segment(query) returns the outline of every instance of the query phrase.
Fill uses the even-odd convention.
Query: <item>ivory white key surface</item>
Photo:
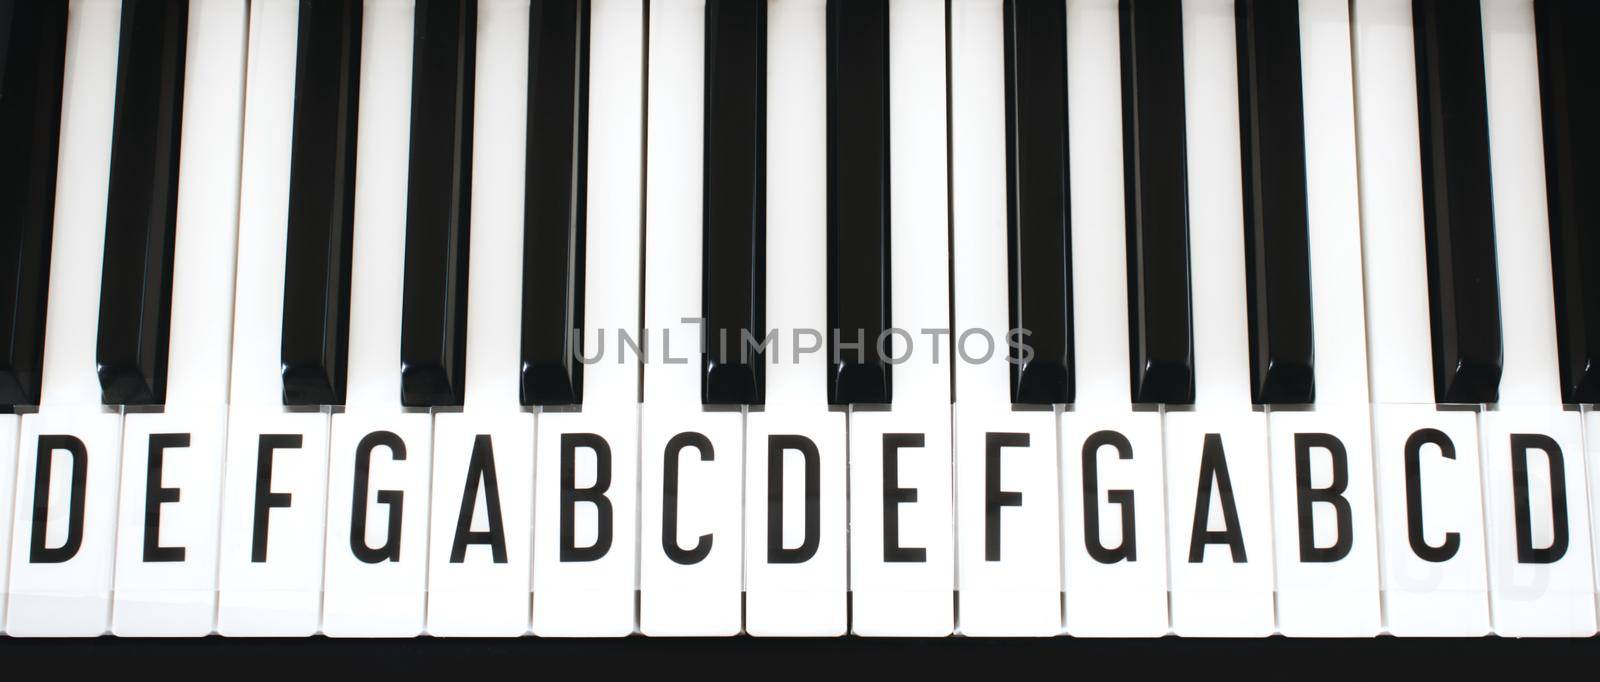
[[[1002,3],[998,0],[968,0],[951,6],[951,84],[953,196],[953,324],[959,357],[955,368],[954,449],[959,602],[958,627],[962,634],[1050,636],[1061,630],[1061,541],[1055,415],[1051,410],[1012,410],[1009,391],[1005,141]]]
[[[542,636],[625,636],[634,632],[636,574],[638,561],[639,355],[623,348],[620,333],[639,340],[640,199],[642,160],[644,5],[637,0],[598,0],[590,5],[586,232],[584,302],[585,356],[602,358],[584,366],[583,404],[578,411],[544,411],[538,415],[537,462],[534,523],[533,632]],[[564,440],[584,433],[600,437],[608,448],[604,500],[608,515],[602,519],[600,503],[578,499],[571,509],[573,548],[594,547],[601,537],[601,521],[607,523],[609,546],[600,557],[563,559],[562,469]],[[592,447],[575,447],[571,454],[576,489],[592,489],[599,484],[600,453]],[[527,102],[525,78],[508,89],[521,101],[514,106],[520,112]],[[523,132],[503,136],[517,152],[515,161],[522,162]],[[516,48],[527,55],[525,34]],[[507,21],[526,28],[526,17]],[[514,173],[519,188],[524,170],[520,167]],[[479,107],[480,127],[487,107]]]
[[[954,549],[950,446],[950,365],[948,168],[946,118],[925,115],[946,105],[944,9],[936,3],[897,0],[890,4],[891,325],[911,335],[907,357],[894,368],[894,402],[887,411],[856,409],[849,417],[851,500],[851,629],[858,635],[946,635],[954,630]],[[905,554],[899,548],[923,550]]]
[[[218,633],[233,636],[306,636],[317,633],[320,624],[329,419],[322,413],[235,411],[230,416],[223,494],[218,622]]]
[[[756,636],[837,636],[847,631],[846,413],[830,410],[825,398],[826,356],[820,352],[798,353],[790,344],[800,330],[826,330],[826,237],[827,63],[826,2],[815,0],[775,0],[768,3],[767,158],[766,319],[780,343],[765,356],[767,377],[764,409],[750,411],[746,419],[744,489],[745,629]],[[819,522],[809,529],[811,513]]]
[[[1589,521],[1586,504],[1589,488],[1583,471],[1582,432],[1578,415],[1553,408],[1502,408],[1482,414],[1485,515],[1494,631],[1501,636],[1589,636],[1595,632],[1595,614],[1590,597],[1593,589]]]
[[[123,451],[112,632],[119,636],[205,636],[214,630],[222,482],[227,413],[221,394],[209,408],[194,405],[183,410],[172,404],[165,413],[136,413],[125,416],[122,434]]]
[[[431,469],[432,421],[428,414],[373,411],[337,413],[331,421],[322,631],[329,636],[414,636],[424,631],[429,527],[429,490]]]
[[[113,574],[121,416],[100,406],[95,350],[120,16],[119,2],[78,0],[69,9],[57,185],[40,412],[21,416],[14,506],[7,632],[14,636],[98,636],[108,630]],[[74,505],[82,510],[81,525],[70,522]],[[43,529],[36,538],[36,517],[43,508]]]
[[[1157,411],[1134,412],[1130,401],[1126,253],[1122,163],[1119,3],[1115,0],[1070,0],[1067,6],[1067,61],[1074,295],[1076,407],[1060,414],[1065,630],[1075,636],[1158,636],[1168,633],[1167,574],[1161,421]]]
[[[495,131],[496,144],[478,144],[474,156],[473,228],[469,248],[466,380],[463,411],[434,415],[433,471],[429,539],[427,630],[430,635],[510,637],[527,633],[530,625],[535,419],[518,404],[522,253],[527,5],[498,0],[480,5],[478,106],[475,125],[479,131]],[[504,53],[509,56],[489,65],[481,57]]]
[[[766,412],[750,412],[746,424],[745,513],[746,631],[755,636],[839,636],[847,631],[847,600],[846,429],[844,412],[828,412],[822,405],[794,406],[771,402],[770,386]],[[808,529],[808,514],[817,517],[816,529]],[[805,461],[814,455],[816,464],[814,473]],[[808,494],[808,485],[817,487],[815,498]],[[819,380],[825,377],[819,368],[815,375]],[[803,452],[808,445],[815,453]]]
[[[533,471],[533,415],[512,411],[500,412],[484,411],[436,414],[434,429],[434,456],[429,551],[428,633],[437,636],[520,636],[529,628],[530,565]]]
[[[855,411],[849,417],[850,487],[850,628],[859,636],[946,636],[955,626],[954,595],[955,581],[951,452],[951,409],[947,399],[923,402],[915,395],[896,390],[896,404],[887,411]],[[909,365],[895,368],[897,378]]]
[[[1385,625],[1393,635],[1478,636],[1490,631],[1476,415],[1469,412],[1441,412],[1428,405],[1375,405],[1373,423],[1379,502],[1379,527],[1382,544]]]
[[[108,631],[116,534],[116,502],[121,419],[118,414],[79,410],[57,410],[22,416],[17,468],[17,490],[12,531],[12,548],[7,633],[13,636],[96,636]]]
[[[1431,342],[1421,187],[1420,151],[1411,3],[1400,0],[1357,0],[1351,5],[1357,140],[1370,389],[1385,627],[1395,635],[1481,635],[1490,631],[1476,417],[1472,412],[1438,410],[1434,405]],[[1421,550],[1437,561],[1425,560],[1413,546],[1410,519],[1417,521],[1418,546],[1440,546],[1450,532],[1459,544],[1448,554]],[[1420,494],[1416,506],[1408,498],[1408,477]],[[1408,441],[1412,446],[1415,477],[1408,473]],[[1455,458],[1441,457],[1445,442]]]
[[[1563,410],[1557,385],[1556,340],[1538,83],[1538,57],[1531,0],[1489,0],[1482,4],[1499,285],[1503,300],[1512,303],[1502,306],[1504,355],[1499,409],[1482,413],[1485,509],[1494,632],[1503,636],[1589,636],[1596,631],[1595,613],[1586,597],[1593,590],[1589,522],[1584,503],[1590,491],[1583,471],[1581,416],[1576,410]]]
[[[0,634],[6,631],[6,608],[12,547],[11,538],[17,452],[20,418],[16,415],[2,415],[0,419]]]
[[[1269,442],[1272,464],[1278,630],[1288,636],[1376,636],[1382,629],[1377,530],[1367,378],[1366,327],[1364,322],[1353,91],[1348,3],[1342,0],[1300,0],[1299,11],[1304,114],[1307,206],[1315,367],[1316,403],[1307,410],[1268,410]],[[1298,441],[1306,444],[1307,490],[1300,490]],[[1328,488],[1340,484],[1336,499],[1319,499]],[[1303,499],[1312,525],[1303,528],[1300,517]],[[1328,443],[1317,433],[1336,439]],[[1340,532],[1342,517],[1348,530]]]
[[[248,256],[237,259],[234,310],[250,312],[234,316],[226,460],[224,467],[217,631],[227,636],[304,636],[316,633],[320,625],[329,416],[324,412],[286,411],[282,404],[281,353],[289,168],[295,76],[298,4],[290,0],[251,2],[239,208],[238,252]],[[256,561],[257,504],[281,503],[280,493],[289,495],[287,507],[265,507],[260,530],[266,544],[265,561]],[[269,470],[264,452],[272,452]]]
[[[166,406],[164,413],[133,413],[125,416],[112,631],[119,636],[204,636],[212,631],[215,617],[219,517],[226,428],[227,381],[230,352],[246,39],[247,3],[235,0],[215,0],[190,5],[175,253]]]
[[[1172,627],[1179,635],[1265,635],[1274,632],[1271,492],[1265,417],[1250,408],[1247,325],[1234,10],[1226,0],[1186,0],[1183,4],[1184,76],[1196,402],[1194,410],[1164,414]],[[1192,529],[1204,523],[1201,532],[1228,531],[1242,537],[1242,546],[1207,544],[1201,552]],[[1232,501],[1225,493],[1223,466],[1232,484]],[[1208,503],[1210,510],[1202,520],[1197,502]],[[1209,488],[1210,501],[1198,495]]]
[[[641,410],[641,528],[646,530],[640,540],[640,630],[646,635],[728,635],[740,633],[743,578],[743,416],[740,411],[700,407],[700,340],[702,183],[705,4],[704,0],[659,0],[650,4],[648,82],[644,321],[657,342],[645,367],[644,400]]]
[[[1060,420],[1065,617],[1065,632],[1074,636],[1160,636],[1168,633],[1166,492],[1163,483],[1163,445],[1160,413],[1094,409],[1064,412]]]
[[[425,620],[429,492],[431,469],[432,419],[426,412],[401,410],[399,356],[409,137],[413,14],[409,1],[375,0],[367,3],[363,15],[362,65],[353,233],[348,371],[346,412],[331,415],[322,630],[330,636],[409,636],[423,633]]]
[[[1588,486],[1591,493],[1600,489],[1600,417],[1590,408],[1585,408],[1583,414],[1585,453]],[[1600,505],[1591,496],[1590,505],[1590,527],[1592,535],[1591,546],[1593,555],[1595,600],[1598,612],[1600,610]]]

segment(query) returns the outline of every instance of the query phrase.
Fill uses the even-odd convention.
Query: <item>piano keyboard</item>
[[[1585,43],[1600,6],[1583,0],[114,0],[0,0],[0,258],[11,273],[0,287],[0,573],[0,631],[12,636],[458,636],[789,635],[1160,636],[1594,635],[1600,592],[1600,154],[1600,53]]]

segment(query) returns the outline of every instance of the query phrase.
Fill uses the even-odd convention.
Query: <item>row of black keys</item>
[[[188,8],[185,0],[124,0],[96,360],[107,404],[160,404],[164,396]],[[1414,22],[1436,397],[1442,403],[1495,401],[1501,361],[1481,19],[1477,2],[1416,0]],[[300,0],[282,342],[283,398],[288,405],[335,405],[344,402],[362,14],[360,2]],[[1298,3],[1239,0],[1237,29],[1252,388],[1257,404],[1311,403],[1315,400]],[[470,207],[476,2],[417,0],[402,335],[402,403],[411,406],[459,405],[463,389]],[[1179,0],[1123,0],[1121,28],[1132,398],[1141,403],[1191,403],[1194,390],[1187,217],[1181,8]],[[1007,0],[1005,6],[1009,275],[1012,327],[1029,329],[1034,360],[1011,367],[1014,402],[1040,404],[1073,402],[1073,370],[1065,3],[1060,0]],[[582,369],[573,331],[583,328],[588,31],[587,0],[531,0],[521,393],[525,405],[581,403]],[[0,257],[17,275],[0,282],[0,405],[36,404],[39,389],[66,28],[66,1],[4,0],[0,2],[0,141],[6,152],[0,163]],[[828,8],[828,319],[830,328],[873,339],[890,326],[888,1],[835,1]],[[703,328],[709,339],[764,330],[765,2],[707,0],[705,99]],[[1576,31],[1595,24],[1600,8],[1578,0],[1539,0],[1538,25],[1563,397],[1568,403],[1600,401],[1600,273],[1585,265],[1600,257],[1594,184],[1600,143],[1582,120],[1599,120],[1593,54]],[[702,400],[715,405],[763,402],[764,358],[707,344]],[[892,396],[891,366],[871,354],[831,362],[827,391],[833,403],[886,403]]]

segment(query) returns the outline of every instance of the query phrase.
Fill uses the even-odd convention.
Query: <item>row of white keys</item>
[[[325,558],[320,631],[333,636],[406,636],[420,634],[424,627],[432,437],[432,420],[426,412],[401,409],[399,374],[402,278],[405,243],[405,203],[410,132],[412,17],[410,2],[375,0],[364,5],[355,186],[351,251],[349,346],[345,411],[331,415],[329,430],[325,543],[320,556],[308,547],[302,558],[311,563]],[[275,533],[274,542],[298,542]]]
[[[740,632],[743,579],[743,417],[739,410],[703,407],[700,398],[701,376],[700,336],[702,265],[702,160],[704,133],[705,0],[657,0],[649,5],[646,140],[644,272],[644,325],[656,340],[644,370],[644,390],[640,421],[640,528],[652,530],[641,534],[639,569],[639,629],[646,635],[728,635]]]
[[[1362,316],[1361,243],[1348,5],[1340,0],[1302,0],[1299,4],[1304,115],[1307,210],[1312,284],[1313,346],[1316,362],[1315,404],[1303,409],[1268,411],[1275,532],[1278,631],[1289,636],[1374,636],[1381,630],[1376,513],[1367,386],[1366,327]]]
[[[211,633],[215,616],[219,526],[229,369],[235,256],[246,43],[247,2],[210,0],[190,5],[171,318],[168,388],[164,413],[126,413],[124,423],[112,631],[121,636],[174,635],[198,636]]]
[[[893,368],[895,389],[890,409],[854,409],[849,416],[851,630],[858,635],[936,636],[950,634],[955,626],[953,509],[951,483],[951,346],[946,124],[945,117],[927,114],[945,106],[944,7],[916,0],[894,0],[889,3],[890,188],[891,212],[891,324],[913,336],[907,358]],[[821,367],[802,370],[822,378]]]
[[[825,396],[826,358],[818,352],[797,355],[789,345],[798,330],[827,328],[825,279],[817,275],[827,270],[827,163],[827,3],[823,0],[774,0],[768,3],[767,72],[767,169],[766,318],[779,343],[767,353],[765,407],[748,411],[745,433],[744,517],[745,630],[757,636],[838,636],[847,629],[846,419],[843,411],[830,409]],[[814,484],[816,496],[806,493]]]
[[[298,636],[312,635],[320,628],[329,419],[327,411],[290,411],[283,406],[280,373],[285,264],[299,4],[291,0],[272,0],[251,3],[239,209],[238,253],[234,310],[245,312],[234,317],[227,451],[224,473],[217,628],[223,635]]]
[[[95,365],[97,322],[121,7],[116,0],[75,0],[69,10],[55,220],[53,232],[40,412],[20,416],[16,473],[18,494],[14,502],[6,631],[13,636],[95,636],[107,631],[111,608],[122,415],[101,407]]]
[[[1589,515],[1581,414],[1560,404],[1551,253],[1545,188],[1537,48],[1532,0],[1485,0],[1481,3],[1499,282],[1502,305],[1504,357],[1499,404],[1481,413],[1485,522],[1493,631],[1502,636],[1587,636],[1596,632],[1596,615],[1591,603],[1595,589]]]
[[[1434,405],[1421,184],[1419,133],[1410,3],[1387,0],[1358,0],[1352,8],[1359,165],[1370,377],[1386,629],[1393,634],[1478,635],[1489,631],[1476,418],[1471,412],[1438,410]],[[1408,498],[1408,457],[1417,477],[1414,500]],[[1454,547],[1449,553],[1428,548]]]
[[[1154,409],[1134,410],[1130,399],[1126,253],[1123,189],[1123,150],[1118,1],[1114,0],[1073,0],[1067,4],[1067,54],[1074,297],[1076,405],[1060,416],[1061,490],[1065,632],[1075,636],[1158,636],[1168,633],[1166,518],[1160,413]]]
[[[1003,20],[1001,0],[964,0],[950,5],[950,103],[952,191],[952,287],[954,339],[964,358],[956,363],[953,440],[959,630],[968,635],[1055,635],[1061,628],[1060,522],[1055,412],[1048,409],[1012,409],[1009,387],[1006,186]]]
[[[584,297],[584,357],[601,357],[600,361],[583,366],[583,402],[577,411],[546,409],[537,415],[532,632],[544,636],[624,636],[634,632],[636,572],[638,564],[639,354],[623,349],[621,335],[636,340],[642,338],[639,330],[641,226],[644,12],[639,0],[594,0],[590,3],[586,232]],[[572,479],[565,481],[564,468],[571,467]],[[507,248],[492,241],[485,248]]]

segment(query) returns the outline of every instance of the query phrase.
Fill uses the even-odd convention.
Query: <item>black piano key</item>
[[[103,402],[113,405],[162,404],[165,394],[184,85],[188,11],[187,0],[124,0],[122,8],[100,297],[96,361]]]
[[[476,3],[451,0],[419,0],[415,6],[413,82],[401,348],[402,405],[417,407],[460,405],[463,399],[466,340],[468,247],[469,243],[476,14]]]
[[[1600,4],[1589,0],[1541,0],[1535,6],[1547,188],[1561,392],[1564,403],[1600,403],[1600,194],[1600,138],[1593,126],[1600,117],[1600,51],[1591,43],[1593,27],[1600,26]]]
[[[347,365],[353,214],[355,181],[362,14],[361,4],[322,0],[301,0],[297,44],[296,91],[294,106],[281,349],[283,392],[285,405],[338,405],[344,403]]]
[[[706,342],[703,360],[702,397],[705,404],[759,404],[764,402],[764,354],[744,342],[747,335],[759,342],[765,335],[765,141],[766,3],[743,0],[707,0],[706,29],[703,221],[703,328]]]
[[[827,165],[828,359],[827,390],[831,404],[889,404],[892,390],[890,365],[877,353],[877,340],[890,325],[889,53],[887,0],[831,0],[827,6]],[[887,341],[884,348],[891,357],[896,353]]]
[[[1056,0],[1007,0],[1003,9],[1006,73],[1009,279],[1011,328],[1029,330],[1026,340],[1034,355],[1025,363],[1018,349],[1012,349],[1011,384],[1013,403],[1030,404],[1070,403],[1073,399],[1072,277],[1071,273],[1065,4]]]
[[[1244,221],[1252,399],[1255,404],[1310,404],[1315,399],[1313,331],[1308,231],[1304,117],[1297,3],[1269,0],[1239,0],[1236,6],[1238,80],[1244,203]]]
[[[588,32],[589,0],[534,0],[530,7],[530,37],[526,191],[521,337],[521,398],[524,405],[568,405],[582,402],[582,363],[575,361],[583,319],[586,194]]]
[[[1441,0],[1416,0],[1413,4],[1422,179],[1436,401],[1442,403],[1483,403],[1496,402],[1503,358],[1497,278],[1481,11],[1478,3]]]
[[[0,278],[0,409],[39,403],[60,127],[68,4],[65,0],[0,0],[0,270],[13,274]]]
[[[1120,6],[1125,193],[1130,324],[1131,394],[1134,402],[1185,404],[1194,402],[1194,382],[1191,296],[1188,244],[1182,16],[1179,0],[1124,0]]]

